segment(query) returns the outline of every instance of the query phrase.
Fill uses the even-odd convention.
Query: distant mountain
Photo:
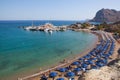
[[[89,21],[102,22],[115,22],[120,21],[120,11],[117,11],[113,9],[102,9],[97,12],[95,17],[91,20]]]

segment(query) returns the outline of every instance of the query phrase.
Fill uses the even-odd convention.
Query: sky
[[[0,0],[0,20],[81,20],[92,19],[95,15],[97,11],[103,8],[114,9],[115,9],[120,11],[120,0]]]

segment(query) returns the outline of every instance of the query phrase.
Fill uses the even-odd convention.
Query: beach
[[[85,56],[87,54],[93,49],[96,48],[97,44],[99,43],[99,38],[100,36],[97,34],[96,33],[90,33],[96,35],[96,40],[93,45],[88,47],[88,49],[85,50],[82,52],[80,54],[74,55],[75,56],[69,57],[65,59],[65,62],[64,63],[60,63],[52,67],[49,67],[48,69],[44,69],[43,71],[38,71],[37,73],[34,74],[29,76],[23,77],[23,78],[18,78],[18,80],[39,80],[40,79],[41,74],[48,73],[55,70],[56,69],[61,67],[66,67],[66,66],[69,66],[72,62],[76,61],[78,59],[81,57]],[[84,32],[88,32],[88,30]],[[90,31],[89,31],[90,32]]]
[[[39,80],[42,73],[43,74],[47,74],[47,75],[52,71],[56,70],[57,68],[69,66],[71,63],[75,61],[81,57],[82,57],[89,53],[93,48],[97,47],[97,43],[98,44],[100,40],[100,36],[101,37],[100,35],[98,39],[99,39],[99,40],[97,40],[92,48],[83,52],[82,53],[82,54],[76,56],[78,57],[73,57],[75,58],[70,60],[71,59],[67,59],[68,61],[65,62],[67,63],[60,64],[57,66],[44,71],[39,71],[41,72],[28,76],[23,78],[19,78],[19,80]],[[115,49],[113,55],[109,58],[111,58],[109,61],[109,62],[116,59],[118,54],[118,52],[117,52],[120,47],[120,43],[119,45],[115,40]],[[108,34],[111,36],[112,36],[111,33],[105,33]],[[78,79],[78,77],[74,77],[75,79],[76,80]],[[64,77],[65,80],[66,80],[68,79]],[[49,78],[48,80],[53,80]],[[56,79],[58,78],[57,76]],[[97,36],[98,36],[98,35],[97,34]]]

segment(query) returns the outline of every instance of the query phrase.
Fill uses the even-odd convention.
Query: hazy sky
[[[106,8],[120,10],[120,0],[0,0],[0,20],[81,20],[90,19],[94,17],[96,12],[101,9],[104,8]]]

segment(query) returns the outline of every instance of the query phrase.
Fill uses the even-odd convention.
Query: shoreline
[[[59,58],[57,58],[61,60],[59,60],[53,64],[49,64],[51,65],[47,64],[42,66],[43,67],[39,66],[35,66],[30,69],[31,68],[27,69],[23,69],[19,71],[14,74],[12,73],[6,77],[7,76],[1,76],[1,80],[9,80],[7,79],[13,80],[17,80],[18,77],[21,77],[19,78],[26,76],[33,74],[34,74],[40,71],[40,68],[42,68],[42,72],[43,71],[47,69],[55,67],[56,65],[60,65],[63,64],[59,62],[65,60],[63,59],[70,60],[75,57],[79,55],[77,54],[81,54],[82,56],[81,52],[82,53],[87,50],[88,50],[89,47],[87,46],[90,45],[88,46],[92,47],[94,46],[90,46],[91,45],[93,45],[93,43],[92,44],[88,41],[87,40],[87,44],[83,49],[82,47],[82,49],[77,46],[77,47],[79,50],[78,49],[77,53],[73,51],[72,56],[71,55],[69,50],[69,54],[65,57],[61,59]],[[95,42],[96,36],[90,33],[86,32],[85,33],[85,34],[89,34],[90,37],[93,36],[92,38],[93,38],[91,42],[94,42]],[[70,47],[71,51],[73,50],[71,49],[73,47],[71,45],[71,48]],[[76,31],[75,33],[79,34],[79,32],[77,33]],[[81,40],[79,39],[78,38],[79,41],[78,42]],[[86,46],[88,47],[87,49]],[[80,45],[81,47],[81,44]]]
[[[58,68],[60,68],[60,67],[65,67],[71,64],[72,62],[76,61],[78,59],[86,55],[86,54],[88,54],[92,49],[96,48],[97,45],[99,43],[99,37],[102,37],[97,34],[92,32],[89,32],[91,34],[95,35],[96,36],[96,39],[91,48],[91,46],[87,47],[87,49],[79,53],[79,54],[77,54],[72,57],[69,56],[69,57],[65,58],[66,61],[64,63],[61,63],[61,61],[58,64],[53,65],[53,66],[42,70],[41,71],[33,72],[35,74],[29,75],[21,78],[18,78],[18,80],[35,80],[31,78],[40,77],[40,75],[52,71]],[[88,31],[87,31],[88,32]],[[73,59],[74,58],[74,59]]]

